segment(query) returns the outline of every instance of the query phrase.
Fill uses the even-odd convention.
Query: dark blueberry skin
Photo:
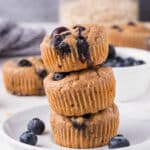
[[[127,25],[131,26],[135,26],[136,24],[136,23],[131,21],[127,23],[129,24]]]
[[[136,63],[136,65],[142,65],[146,63],[142,60],[137,60]]]
[[[59,51],[63,57],[66,53],[67,54],[71,52],[70,47],[66,42],[61,42],[58,46]]]
[[[43,70],[37,70],[37,73],[40,78],[43,79],[47,76],[48,73],[47,72],[44,68]]]
[[[78,25],[77,25],[72,28],[74,29],[78,29],[79,31],[78,32],[78,36],[81,37],[82,37],[82,33],[85,29],[85,27]]]
[[[52,37],[57,34],[59,34],[66,31],[68,31],[70,30],[66,27],[62,26],[60,27],[59,27],[53,30],[52,34],[51,32],[51,37]]]
[[[114,137],[109,141],[108,145],[109,149],[119,148],[124,147],[130,146],[130,144],[128,140],[122,135],[118,135]]]
[[[38,140],[37,136],[33,133],[28,131],[27,131],[23,133],[22,133],[19,140],[20,140],[20,142],[31,145],[36,145]]]
[[[123,30],[122,28],[117,25],[110,26],[112,27],[110,28],[115,29],[119,31],[120,32],[124,31]]]
[[[73,29],[74,29],[78,28],[80,31],[84,31],[85,29],[85,27],[78,25],[74,26]]]
[[[115,58],[117,62],[123,63],[124,61],[124,59],[122,57],[118,56]]]
[[[28,131],[32,132],[37,135],[41,135],[44,131],[45,130],[45,126],[44,122],[37,118],[32,119],[28,124],[27,127],[28,127]]]
[[[85,38],[83,37],[78,37],[77,40],[77,48],[79,56],[80,61],[83,63],[88,59],[89,51],[89,46]]]
[[[69,45],[65,42],[62,40],[64,40],[66,35],[69,35],[67,34],[63,35],[56,35],[52,38],[51,42],[52,46],[53,44],[59,54],[62,56],[65,56],[63,55],[67,54],[71,52]]]
[[[115,49],[113,45],[109,44],[109,50],[108,59],[112,59],[116,57],[116,53]]]
[[[54,47],[58,48],[58,46],[63,40],[64,39],[62,35],[56,35],[52,38],[51,43],[53,46],[54,44]]]
[[[79,130],[87,128],[86,127],[86,126],[83,122],[83,124],[76,123],[78,122],[73,121],[72,123],[74,128],[78,129]]]
[[[133,64],[136,60],[132,57],[128,57],[127,59],[130,64]]]
[[[86,114],[82,116],[84,119],[89,119],[91,116],[91,114]]]
[[[121,56],[116,56],[116,52],[114,47],[110,44],[109,47],[109,53],[108,57],[106,61],[103,65],[104,66],[119,67],[126,67],[140,65],[144,64],[146,63],[142,60],[137,60],[132,57],[125,58],[119,57]]]
[[[31,67],[32,65],[32,64],[29,60],[25,59],[22,59],[18,62],[18,66],[23,67]]]
[[[82,130],[86,128],[86,126],[85,122],[81,123],[78,123],[76,120],[76,118],[73,118],[71,119],[73,127],[79,130]]]
[[[56,81],[60,80],[64,78],[66,78],[64,77],[70,74],[68,73],[54,73],[53,76],[53,80]]]

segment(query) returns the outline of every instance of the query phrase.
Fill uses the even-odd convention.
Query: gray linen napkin
[[[0,20],[0,57],[10,57],[21,56],[38,55],[40,54],[40,44],[42,41],[46,33],[44,29],[34,29],[22,27],[17,24],[13,22],[9,21]]]

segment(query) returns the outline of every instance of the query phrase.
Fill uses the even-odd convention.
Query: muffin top
[[[3,66],[3,70],[4,72],[8,72],[11,73],[9,72],[16,74],[14,73],[22,75],[25,74],[35,74],[39,76],[40,78],[44,79],[47,75],[47,70],[46,70],[44,65],[42,59],[37,57],[27,57],[29,58],[24,58],[11,60],[7,61]]]
[[[96,67],[92,69],[84,70],[78,72],[66,73],[51,73],[46,77],[44,82],[46,87],[50,86],[52,88],[50,89],[55,89],[60,90],[68,88],[72,88],[76,89],[76,87],[78,87],[77,89],[84,88],[82,87],[90,88],[90,84],[88,84],[89,82],[93,83],[93,87],[94,85],[95,87],[98,80],[102,80],[106,78],[108,79],[109,78],[114,79],[113,72],[111,67],[106,67],[107,66],[103,67]]]
[[[54,30],[51,34],[52,35],[47,35],[42,43],[42,44],[46,44],[53,48],[50,50],[53,50],[58,53],[62,57],[71,53],[75,53],[78,54],[79,58],[79,60],[83,63],[90,60],[90,49],[94,46],[98,44],[100,44],[107,40],[107,37],[105,28],[103,26],[93,25],[83,24],[85,25],[76,25],[69,28],[65,27],[59,27]]]
[[[149,28],[145,26],[143,25],[145,24],[133,22],[132,21],[125,24],[116,25],[118,24],[116,24],[109,27],[108,30],[110,30],[116,32],[122,33],[129,32],[134,33],[132,32],[137,33],[145,33],[150,34],[150,28]]]
[[[145,26],[143,25],[145,24],[133,22],[127,22],[129,23],[122,25],[124,26],[124,30],[127,31],[131,32],[129,31],[135,32],[148,33],[150,34],[150,28],[149,28]]]
[[[86,114],[82,116],[76,117],[68,117],[60,115],[59,115],[52,110],[51,111],[51,118],[52,116],[51,120],[53,121],[57,120],[57,123],[62,123],[66,124],[66,123],[71,126],[73,125],[75,128],[79,129],[83,129],[87,126],[91,126],[89,125],[94,124],[98,122],[99,124],[99,122],[103,122],[108,119],[111,118],[118,117],[119,113],[117,106],[114,103],[113,106],[106,109],[98,112],[94,114]]]

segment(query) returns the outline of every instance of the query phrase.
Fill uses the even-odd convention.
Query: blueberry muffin
[[[146,49],[146,40],[149,36],[150,38],[150,28],[145,27],[144,25],[139,23],[129,22],[126,26],[125,24],[124,31],[122,37],[122,46],[131,47],[137,48]]]
[[[69,116],[79,116],[88,113],[95,113],[108,107],[112,105],[114,101],[115,93],[115,80],[112,68],[108,67],[95,67],[97,68],[87,70],[83,70],[79,72],[65,73],[52,73],[48,76],[46,78],[44,81],[44,85],[46,93],[48,97],[49,102],[52,109],[59,114]]]
[[[102,111],[100,111],[94,114],[86,114],[82,116],[78,117],[68,117],[59,115],[52,111],[51,114],[51,120],[52,134],[55,142],[60,145],[63,146],[73,148],[92,148],[105,145],[108,144],[109,140],[117,134],[119,123],[119,112],[117,107],[114,103],[112,106]]]
[[[150,37],[150,28],[146,27],[143,24],[139,23],[129,22],[126,24],[121,25],[117,25],[111,26],[108,30],[108,35],[109,43],[110,43],[116,46],[131,47],[136,48],[147,49],[147,38]]]
[[[17,95],[27,96],[36,95],[44,95],[43,80],[46,77],[47,73],[47,72],[43,63],[41,59],[40,58],[32,57],[28,57],[30,58],[25,58],[17,60],[11,60],[7,62],[3,65],[3,77],[6,89],[11,93]]]
[[[69,72],[83,69],[98,65],[103,63],[107,57],[108,53],[108,45],[107,34],[105,28],[101,26],[95,25],[77,25],[70,28],[64,27],[59,27],[54,30],[51,34],[46,36],[41,44],[41,55],[45,65],[47,69],[51,71],[52,72]]]

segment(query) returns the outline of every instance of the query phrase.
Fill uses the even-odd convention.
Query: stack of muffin
[[[44,81],[44,85],[47,96],[50,104],[51,110],[51,118],[50,116],[53,137],[56,143],[62,146],[76,148],[88,148],[101,146],[107,144],[111,138],[117,134],[119,123],[119,114],[117,106],[114,104],[115,90],[115,79],[113,73],[112,68],[102,66],[102,63],[106,60],[108,53],[108,41],[106,31],[104,27],[96,25],[77,25],[69,28],[63,27],[56,28],[51,35],[47,35],[44,39],[41,45],[41,55],[44,63],[47,69],[51,72]]]

